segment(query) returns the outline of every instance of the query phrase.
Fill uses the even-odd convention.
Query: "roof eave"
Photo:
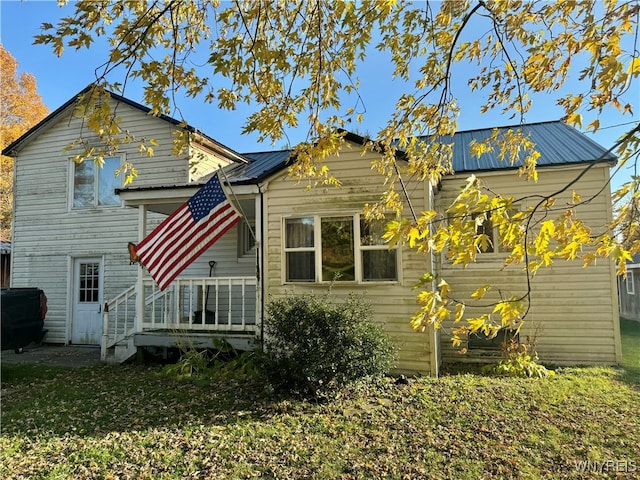
[[[43,119],[10,144],[5,147],[2,151],[1,154],[6,156],[15,157],[21,148],[29,141],[31,137],[35,136],[51,122],[55,118],[68,108],[74,104],[79,96],[87,92],[92,87],[89,85]]]
[[[212,138],[195,128],[184,122],[163,114],[155,115],[150,114],[151,109],[139,103],[113,92],[108,91],[110,97],[120,103],[123,103],[144,113],[160,119],[194,134],[194,140],[203,145],[219,153],[225,157],[240,163],[248,163],[248,160],[242,155]],[[55,118],[75,103],[78,99],[78,97],[84,94],[92,88],[93,84],[90,84],[30,129],[17,139],[2,150],[2,155],[14,157],[19,153],[20,149],[36,136]]]
[[[537,169],[545,169],[569,167],[576,167],[581,165],[598,164],[607,164],[610,166],[614,166],[617,162],[617,158],[604,158],[606,159],[580,160],[573,162],[549,164],[536,166]],[[482,173],[501,172],[505,172],[518,170],[520,166],[505,165],[505,167],[495,168],[462,169],[454,171],[453,175],[460,174]]]

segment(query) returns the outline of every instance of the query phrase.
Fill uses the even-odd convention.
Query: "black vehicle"
[[[0,290],[1,332],[1,350],[14,349],[16,353],[20,353],[24,347],[32,342],[41,343],[47,331],[43,329],[44,321],[47,311],[47,298],[43,290],[36,288],[12,288]]]

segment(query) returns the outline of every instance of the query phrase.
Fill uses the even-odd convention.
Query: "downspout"
[[[610,287],[611,289],[612,313],[614,344],[614,352],[615,364],[622,365],[622,351],[620,325],[620,286],[614,262],[609,262]],[[611,204],[608,200],[612,196],[610,177],[610,167],[608,168],[602,168],[604,178],[606,186],[603,196],[606,207],[607,221],[609,225],[613,220],[613,212]]]
[[[258,185],[260,204],[260,242],[257,251],[258,255],[257,264],[257,275],[260,288],[261,299],[260,312],[260,348],[262,352],[264,348],[264,321],[266,304],[265,295],[265,291],[266,293],[263,271],[264,263],[265,263],[264,256],[265,249],[264,247],[265,243],[264,238],[264,225],[265,221],[264,212],[264,194],[260,185]]]
[[[430,327],[432,330],[431,343],[432,341],[431,368],[431,375],[435,377],[439,377],[441,362],[440,334],[439,330],[434,327]],[[427,189],[428,208],[435,211],[435,186],[430,183],[432,182],[427,182],[426,190]],[[436,256],[432,250],[429,254],[429,259],[432,274],[433,273],[435,276],[437,267]],[[432,284],[432,289],[436,290],[435,280]],[[427,227],[431,229],[433,227]]]

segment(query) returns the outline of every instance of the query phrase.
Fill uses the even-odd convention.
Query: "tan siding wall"
[[[268,208],[265,220],[265,247],[267,252],[265,262],[267,292],[271,295],[281,295],[288,291],[299,293],[311,291],[325,294],[328,284],[305,284],[285,285],[282,280],[283,264],[282,226],[284,217],[300,215],[328,215],[337,214],[352,215],[361,212],[364,204],[376,202],[383,189],[381,177],[370,172],[372,155],[361,157],[358,147],[341,152],[339,157],[330,158],[326,163],[334,174],[342,183],[342,188],[317,189],[306,190],[306,185],[282,174],[270,181],[264,201]],[[401,257],[401,281],[397,283],[338,284],[334,286],[333,293],[340,297],[352,292],[363,292],[374,307],[375,321],[382,324],[400,348],[398,368],[403,371],[430,373],[432,368],[432,333],[418,333],[412,330],[409,323],[411,317],[416,311],[415,292],[411,288],[428,268],[428,257],[403,250]],[[412,199],[417,210],[425,209],[424,185],[411,185]]]
[[[124,105],[118,105],[118,113],[122,119],[121,127],[134,132],[137,138],[155,139],[159,145],[153,146],[154,154],[152,158],[138,152],[136,144],[127,145],[123,148],[127,153],[127,160],[135,165],[138,171],[138,176],[132,185],[137,187],[148,186],[185,184],[189,181],[189,165],[186,153],[184,158],[177,158],[172,154],[173,142],[173,132],[177,129],[174,125],[159,118],[144,114],[138,110]]]
[[[543,362],[566,364],[613,364],[619,360],[619,338],[615,283],[612,264],[607,260],[598,260],[597,264],[584,269],[581,262],[569,262],[557,259],[550,268],[541,268],[532,280],[532,304],[520,338],[536,334],[539,355]],[[510,266],[501,271],[504,255],[479,254],[477,263],[462,269],[442,260],[440,272],[453,288],[452,297],[469,299],[470,293],[483,284],[492,284],[494,292],[501,291],[505,297],[523,294],[526,290],[526,276],[522,266]],[[572,180],[581,169],[541,169],[538,183],[527,182],[508,172],[478,175],[494,192],[518,198],[530,195],[555,192]],[[596,232],[600,232],[610,216],[610,198],[606,189],[591,202],[578,208],[576,213]],[[574,188],[584,200],[600,191],[608,178],[609,168],[597,166],[590,171]],[[436,200],[439,209],[443,210],[454,199],[465,179],[456,177],[445,179]],[[462,357],[451,348],[449,331],[452,325],[448,324],[443,330],[442,346],[444,362],[475,361],[472,351]],[[469,300],[467,311],[471,316],[485,312],[472,305],[498,299],[495,292],[481,301]],[[556,206],[566,205],[570,201],[573,188],[556,199]],[[534,205],[537,200],[520,202],[522,209]]]
[[[220,166],[225,166],[232,163],[218,155],[196,145],[192,145],[191,150],[191,156],[189,172],[189,182],[197,182],[203,177],[220,168]]]

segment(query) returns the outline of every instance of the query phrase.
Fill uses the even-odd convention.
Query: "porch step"
[[[258,343],[254,333],[244,333],[232,332],[228,333],[220,332],[198,332],[196,331],[176,333],[175,331],[161,331],[148,331],[134,334],[133,339],[133,344],[137,347],[167,347],[171,348],[190,347],[198,349],[214,349],[220,346],[216,343],[223,339],[237,350],[242,351],[256,350]]]
[[[137,350],[132,337],[128,337],[127,339],[121,341],[107,350],[106,363],[113,364],[120,364],[125,362],[132,358],[136,354]]]

